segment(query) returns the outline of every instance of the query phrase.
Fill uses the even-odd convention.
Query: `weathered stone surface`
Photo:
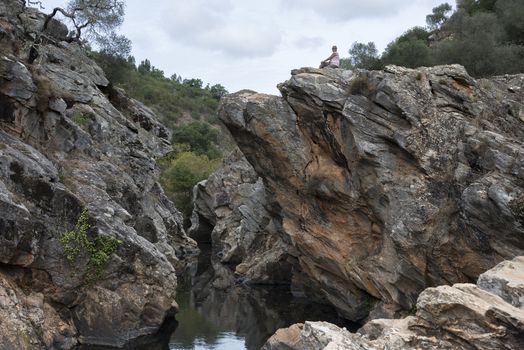
[[[282,97],[259,94],[252,91],[241,91],[223,98],[220,116],[249,162],[264,182],[269,205],[280,210],[271,211],[273,221],[282,223],[284,238],[298,253],[299,270],[306,274],[311,290],[330,301],[344,315],[353,320],[365,318],[369,314],[390,316],[413,307],[418,296],[426,287],[459,282],[471,282],[490,267],[505,259],[510,259],[524,252],[524,223],[522,207],[524,200],[524,125],[519,117],[524,105],[524,75],[499,77],[488,80],[475,80],[459,65],[412,69],[390,66],[383,71],[372,72],[306,68],[293,71],[291,79],[279,86]]]
[[[499,264],[494,268],[480,275],[478,282],[479,287],[484,290],[501,297],[509,303],[518,308],[524,309],[524,257],[517,257],[510,261],[505,261]]]
[[[358,337],[351,333],[332,324],[325,322],[305,322],[305,324],[295,324],[288,328],[278,330],[274,336],[270,338],[266,344],[262,348],[262,350],[319,350],[323,349],[328,350],[350,350],[373,349],[370,345],[370,343],[363,340],[356,342],[352,339]]]
[[[68,349],[77,344],[75,337],[77,331],[72,321],[63,321],[55,308],[50,305],[45,299],[42,293],[35,292],[25,293],[14,283],[10,277],[0,271],[0,349],[32,349],[40,347],[48,349]]]
[[[0,75],[0,290],[6,308],[0,309],[13,323],[3,322],[0,326],[0,349],[70,348],[77,343],[119,346],[140,335],[153,333],[175,309],[176,274],[197,251],[195,242],[184,234],[181,215],[167,198],[157,181],[160,173],[155,160],[170,151],[169,132],[157,120],[151,111],[119,90],[110,86],[101,69],[83,54],[79,46],[49,39],[40,42],[38,59],[31,64],[27,60],[28,50],[32,31],[37,31],[43,16],[30,9],[18,15],[10,9],[20,9],[16,0],[8,0],[0,4],[0,28],[12,34],[1,38]],[[89,211],[89,237],[110,236],[123,242],[94,286],[85,279],[89,269],[87,253],[82,252],[76,264],[70,264],[65,258],[60,236],[73,228],[83,208]],[[22,302],[14,302],[13,295]]]
[[[352,334],[333,325],[322,323],[308,323],[304,326],[298,325],[279,330],[266,344],[263,349],[299,349],[303,350],[316,349],[375,349],[379,350],[424,349],[520,349],[524,346],[524,310],[515,307],[499,296],[482,289],[480,280],[478,286],[471,284],[458,284],[426,289],[418,298],[416,315],[400,319],[379,319],[368,322],[357,334]],[[504,279],[509,261],[506,261],[486,273],[496,279]],[[524,265],[513,265],[515,273],[524,275]],[[505,295],[506,291],[494,290]]]
[[[266,192],[262,179],[257,176],[254,170],[241,153],[237,150],[232,153],[225,160],[222,168],[194,187],[194,209],[192,217],[192,225],[189,231],[189,235],[197,240],[212,242],[214,266],[220,269],[219,263],[232,265],[244,283],[278,284],[291,283],[291,269],[296,264],[295,251],[281,238],[282,232],[279,221],[275,222],[266,196]],[[219,283],[222,289],[234,282],[234,279],[224,279]]]

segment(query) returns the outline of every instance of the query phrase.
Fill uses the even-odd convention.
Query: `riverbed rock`
[[[378,350],[425,349],[521,349],[524,345],[524,308],[512,306],[511,301],[502,298],[508,295],[505,290],[489,287],[489,291],[482,288],[487,277],[483,277],[483,282],[479,279],[478,285],[468,284],[458,284],[427,289],[420,294],[416,306],[416,314],[402,319],[378,319],[370,321],[356,333],[350,333],[332,324],[307,322],[303,325],[299,324],[277,331],[268,341],[262,349],[266,350],[289,349],[311,350],[326,349],[374,349]],[[516,275],[524,275],[524,266],[520,263],[523,257],[510,261],[505,261],[486,273],[493,279],[500,280],[505,279],[506,270],[509,265]]]
[[[520,117],[524,104],[524,74],[476,80],[469,76],[462,66],[451,65],[414,69],[391,66],[382,71],[354,71],[305,68],[292,71],[291,79],[278,86],[283,97],[271,96],[246,90],[224,97],[219,115],[248,161],[263,180],[270,206],[280,210],[271,212],[274,221],[281,222],[286,239],[296,251],[300,270],[305,273],[314,293],[323,297],[337,307],[340,313],[353,320],[382,316],[392,316],[412,309],[419,295],[426,287],[461,282],[474,282],[480,274],[501,261],[524,253],[524,211],[524,125]]]
[[[20,5],[21,1],[7,0],[0,5],[0,288],[3,315],[13,315],[0,324],[1,349],[70,348],[77,343],[121,346],[131,339],[156,332],[166,317],[175,311],[176,272],[181,272],[198,251],[196,243],[185,234],[180,213],[167,198],[158,182],[159,172],[156,160],[171,150],[168,131],[157,119],[153,112],[110,84],[100,67],[87,57],[80,45],[63,41],[59,30],[45,33],[38,45],[38,58],[30,63],[29,52],[35,32],[40,31],[43,15]],[[87,251],[80,251],[77,261],[70,262],[66,259],[61,238],[63,234],[74,229],[84,208],[88,213],[88,238],[105,237],[120,241],[116,252],[100,275],[93,275],[92,264]]]

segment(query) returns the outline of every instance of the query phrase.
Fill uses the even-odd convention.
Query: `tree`
[[[82,39],[95,43],[103,50],[121,57],[125,57],[130,54],[131,42],[123,36],[116,34],[115,30],[123,23],[125,6],[124,0],[70,0],[65,8],[58,7],[54,8],[52,12],[46,16],[42,31],[46,30],[54,17],[60,13],[65,19],[65,20],[73,29],[68,38],[69,41],[75,41],[79,42]],[[28,0],[28,4],[33,6],[37,5],[43,8],[41,1]]]
[[[228,94],[228,92],[223,86],[219,84],[215,84],[209,88],[209,90],[211,94],[215,99],[220,100],[220,98]]]
[[[432,9],[432,14],[426,16],[426,23],[430,31],[432,31],[440,28],[443,23],[449,18],[448,13],[452,11],[452,7],[448,3],[444,3]]]
[[[382,64],[379,59],[377,50],[374,42],[370,42],[366,44],[357,42],[354,42],[349,50],[350,60],[351,65],[356,68],[360,68],[372,70],[382,69]]]
[[[446,27],[454,35],[452,39],[441,41],[432,46],[432,55],[435,64],[450,64],[457,63],[463,65],[471,75],[479,77],[505,73],[507,68],[500,65],[501,60],[497,53],[518,54],[518,51],[500,50],[500,40],[503,36],[503,30],[497,18],[494,13],[486,12],[478,12],[471,16],[465,11],[458,11],[450,20]],[[508,57],[505,58],[514,61]]]
[[[183,79],[182,84],[187,85],[185,86],[201,89],[203,86],[203,82],[201,79],[197,79],[194,78],[190,79]]]
[[[200,122],[191,122],[191,123],[183,125],[174,130],[172,140],[174,144],[186,144],[190,145],[192,151],[199,155],[205,154],[211,159],[218,158],[220,154],[216,146],[218,134],[217,130],[206,123]]]
[[[186,150],[179,154],[173,159],[165,161],[163,165],[163,170],[161,178],[161,183],[168,193],[178,209],[180,209],[187,219],[191,214],[192,207],[191,202],[193,187],[200,181],[204,180],[214,171],[218,168],[221,162],[219,159],[210,161],[206,155],[198,155],[192,152]]]
[[[388,45],[382,56],[382,61],[386,64],[392,64],[412,68],[431,65],[430,54],[429,48],[427,43],[429,34],[424,28],[418,27],[414,27],[406,32]]]
[[[510,43],[522,45],[524,42],[524,1],[520,0],[499,0],[495,6],[496,12],[500,22],[504,28],[505,32],[505,40]]]
[[[471,15],[478,12],[493,12],[496,4],[498,0],[457,0],[457,8],[464,9],[467,13]]]

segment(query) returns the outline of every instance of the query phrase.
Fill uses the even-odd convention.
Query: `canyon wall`
[[[245,90],[223,98],[219,115],[264,186],[269,218],[277,232],[271,235],[285,244],[277,249],[292,265],[287,279],[295,292],[306,294],[334,305],[342,315],[351,320],[398,315],[412,310],[420,293],[427,287],[474,281],[483,272],[505,259],[510,259],[524,253],[524,75],[474,80],[460,65],[412,69],[389,66],[383,71],[353,71],[305,68],[293,71],[290,79],[279,86],[281,98]],[[258,272],[250,268],[249,259],[237,258],[235,271],[238,278],[257,283]],[[263,249],[257,253],[260,261],[266,256]],[[273,244],[264,251],[275,253]]]
[[[154,333],[166,318],[175,311],[176,272],[182,272],[186,264],[198,251],[195,242],[184,234],[181,215],[167,198],[158,182],[159,168],[154,161],[171,150],[168,131],[150,110],[110,84],[102,71],[78,44],[66,42],[67,28],[56,20],[43,32],[44,14],[26,7],[22,1],[8,0],[0,4],[0,306],[0,343],[5,349],[70,348],[78,343],[120,346],[139,335]],[[66,259],[63,235],[74,230],[84,209],[88,210],[86,240],[117,245],[117,250],[103,270],[92,270],[105,259],[109,248],[102,245],[90,253],[81,248],[76,259]]]

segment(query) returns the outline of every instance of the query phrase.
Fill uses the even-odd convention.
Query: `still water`
[[[170,337],[169,350],[258,350],[277,329],[308,320],[325,320],[353,329],[355,325],[350,324],[338,317],[336,313],[331,307],[313,304],[304,299],[293,297],[286,288],[273,287],[269,288],[258,288],[237,286],[227,291],[220,291],[213,289],[208,289],[199,293],[192,291],[179,294],[180,311],[176,316],[178,326]]]
[[[191,279],[191,288],[184,288],[177,293],[177,299],[179,310],[174,319],[168,320],[157,334],[138,339],[127,345],[123,349],[144,350],[258,350],[277,329],[306,321],[327,321],[355,331],[359,326],[340,318],[331,306],[313,303],[308,299],[294,297],[289,291],[289,286],[271,286],[259,287],[233,283],[233,287],[216,289],[217,281],[230,277],[233,272],[223,265],[210,266],[210,249],[201,248],[203,253],[199,258],[198,270],[195,277]],[[105,350],[111,348],[88,346],[82,346],[78,350]]]

